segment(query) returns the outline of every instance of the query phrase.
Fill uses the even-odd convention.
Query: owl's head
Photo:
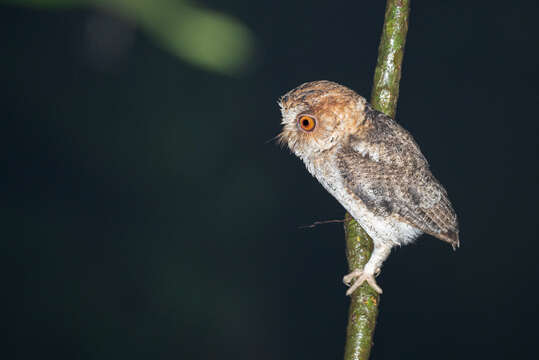
[[[279,101],[282,114],[282,121],[283,129],[279,136],[279,142],[286,145],[298,156],[303,159],[319,152],[325,151],[346,140],[349,135],[354,134],[361,130],[361,126],[364,120],[364,112],[366,100],[348,88],[330,81],[315,81],[303,84],[285,94]]]

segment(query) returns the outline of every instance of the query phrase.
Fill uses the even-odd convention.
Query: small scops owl
[[[352,284],[347,292],[348,296],[366,280],[378,293],[383,292],[374,279],[393,246],[411,243],[424,232],[449,243],[455,248],[459,246],[457,217],[443,187],[430,172],[428,163],[411,135],[388,116],[374,109],[365,99],[346,87],[330,81],[316,81],[303,84],[284,95],[279,102],[281,108],[283,129],[279,137],[281,143],[287,144],[291,151],[303,160],[308,170],[342,205],[374,240],[374,250],[364,269],[356,269],[342,279],[348,285]]]

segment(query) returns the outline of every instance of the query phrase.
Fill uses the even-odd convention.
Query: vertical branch
[[[356,290],[351,296],[344,360],[368,360],[372,344],[372,339],[375,327],[378,310],[379,294],[375,291],[366,283]],[[346,253],[349,265],[350,271],[357,268],[363,268],[369,259],[373,249],[373,244],[372,240],[356,221],[346,212],[345,219],[345,223]]]
[[[401,68],[408,25],[409,8],[410,0],[387,0],[383,30],[379,47],[379,51],[370,103],[378,110],[394,118],[399,92],[399,84],[401,76]],[[378,311],[379,295],[366,282],[351,295],[344,360],[365,360],[369,358]],[[373,248],[372,240],[353,218],[347,213],[345,217],[345,225],[346,253],[349,265],[350,271],[363,267],[370,258]]]
[[[378,110],[393,118],[395,117],[397,103],[399,92],[399,85],[401,77],[401,69],[408,26],[408,21],[410,9],[410,0],[388,0],[385,15],[384,25],[380,43],[377,63],[375,71],[373,87],[371,97],[371,104]]]

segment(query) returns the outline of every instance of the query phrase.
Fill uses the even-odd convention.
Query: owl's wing
[[[424,232],[450,243],[455,247],[459,245],[457,218],[444,188],[434,177],[428,168],[428,164],[410,135],[406,132],[405,136],[410,138],[403,141],[396,139],[375,145],[371,142],[367,142],[352,138],[349,145],[342,148],[338,155],[339,169],[346,187],[351,191],[375,214],[385,216],[390,216],[415,227]],[[400,152],[394,153],[395,147],[400,148]]]

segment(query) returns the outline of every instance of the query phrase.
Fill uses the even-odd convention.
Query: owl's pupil
[[[302,121],[304,127],[308,127],[309,125],[309,121],[308,119],[304,119],[303,122]]]

